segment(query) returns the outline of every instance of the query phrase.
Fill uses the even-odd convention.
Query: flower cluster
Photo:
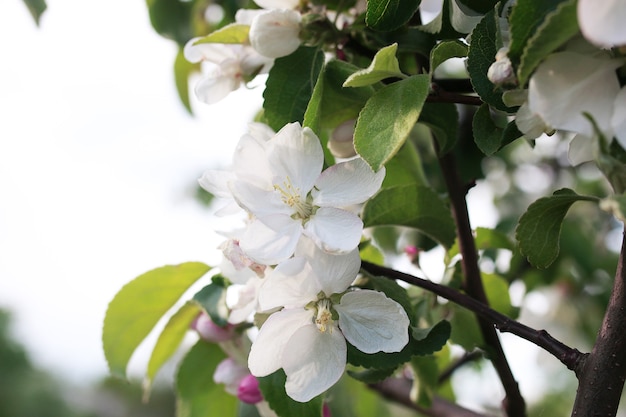
[[[231,236],[222,246],[226,260],[221,273],[243,286],[237,301],[231,304],[230,323],[242,323],[255,312],[269,316],[260,329],[249,353],[248,366],[253,377],[264,377],[282,368],[287,376],[285,389],[288,395],[296,401],[307,402],[325,391],[338,381],[346,367],[348,343],[365,353],[400,352],[408,342],[409,317],[400,304],[380,292],[352,287],[360,269],[360,256],[357,248],[362,234],[363,224],[355,209],[379,190],[385,174],[384,168],[374,173],[362,159],[357,157],[331,166],[323,171],[324,157],[320,141],[312,130],[296,122],[285,126],[275,134],[265,125],[254,123],[239,142],[229,171],[207,171],[198,182],[212,194],[229,199],[229,208],[221,213],[232,213],[233,205],[246,213],[246,227]]]

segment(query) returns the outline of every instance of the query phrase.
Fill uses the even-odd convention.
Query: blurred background
[[[108,302],[127,281],[157,266],[198,260],[215,266],[219,261],[217,230],[224,229],[197,196],[196,180],[205,169],[228,165],[234,145],[262,103],[262,89],[240,89],[215,106],[201,105],[191,97],[192,116],[184,109],[175,90],[173,66],[178,46],[153,32],[144,1],[49,0],[38,27],[21,0],[0,1],[0,417],[95,416],[174,416],[174,400],[166,371],[147,405],[141,403],[140,383],[148,357],[139,353],[130,363],[131,383],[109,379],[100,341],[102,323]],[[534,327],[544,327],[559,338],[583,351],[591,348],[608,294],[621,238],[621,225],[590,207],[582,205],[571,212],[564,226],[559,260],[545,271],[537,271],[522,263],[512,270],[501,270],[496,252],[483,254],[483,269],[496,271],[509,281],[513,302],[520,307],[520,320]],[[560,137],[538,139],[535,147],[522,140],[480,163],[481,156],[466,152],[468,177],[480,180],[470,193],[472,226],[496,227],[510,235],[519,216],[532,200],[567,185],[582,193],[602,195],[607,185],[591,164],[573,170],[567,160],[567,142]],[[518,338],[502,335],[514,370],[531,405],[530,416],[569,416],[576,379],[553,358]],[[479,361],[459,371],[453,379],[460,403],[496,413],[502,393],[490,367]],[[434,253],[435,264],[441,265],[442,253]],[[397,259],[399,265],[409,265],[408,259]]]

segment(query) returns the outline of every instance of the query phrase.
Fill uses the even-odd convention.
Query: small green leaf
[[[507,249],[513,251],[514,249],[514,245],[507,235],[497,230],[493,229],[479,227],[475,231],[475,243],[477,250],[496,249]],[[458,240],[454,244],[449,250],[446,255],[445,265],[449,265],[452,258],[460,253],[459,251]]]
[[[408,185],[394,187],[382,190],[365,204],[363,211],[364,227],[391,225],[404,226],[416,228],[448,248],[454,243],[455,235],[455,227],[449,208],[442,202],[437,194],[429,188],[421,186]]]
[[[232,23],[221,28],[201,38],[194,42],[195,45],[206,43],[238,44],[243,44],[247,42],[250,28],[251,26],[237,23]]]
[[[444,155],[453,149],[458,137],[458,120],[459,116],[456,106],[451,103],[426,103],[420,115],[419,122],[424,124],[429,127],[437,142],[439,148],[438,155]]]
[[[417,121],[428,93],[430,83],[428,75],[416,75],[386,86],[376,92],[367,102],[361,111],[357,121],[354,138],[356,150],[371,167],[374,171],[378,171],[381,167],[395,155],[405,141]]]
[[[194,2],[178,0],[146,0],[151,23],[155,31],[166,38],[176,41],[179,46],[183,47],[187,41],[193,37],[192,26],[192,19]]]
[[[145,391],[149,390],[150,385],[159,370],[163,365],[175,352],[189,329],[192,322],[199,314],[200,309],[196,304],[188,302],[181,307],[178,312],[172,316],[159,336],[149,360],[146,376],[147,384]]]
[[[458,40],[444,40],[433,48],[430,54],[430,73],[433,74],[436,68],[445,61],[451,58],[457,57],[459,58],[466,57],[468,52],[468,46],[464,43]]]
[[[193,300],[197,302],[207,313],[213,322],[219,326],[224,326],[227,324],[228,310],[226,304],[226,293],[227,285],[217,276],[213,278],[213,282],[206,286],[193,296]]]
[[[582,196],[569,189],[561,189],[554,192],[552,196],[542,198],[532,203],[520,219],[516,232],[516,239],[518,240],[521,252],[526,256],[531,264],[538,268],[546,268],[557,258],[559,251],[559,238],[563,220],[571,205],[577,201],[592,201],[597,202],[599,198],[588,196]]]
[[[427,186],[428,184],[423,170],[421,158],[415,146],[412,141],[406,141],[395,156],[385,165],[386,173],[382,188],[389,188],[401,185],[418,185]]]
[[[353,378],[359,381],[369,384],[378,382],[383,380],[391,376],[395,372],[396,368],[388,368],[384,369],[367,369],[360,371],[356,371],[348,370],[348,375]]]
[[[276,59],[267,79],[264,94],[264,115],[269,125],[276,131],[280,130],[286,124],[297,121],[303,123],[304,116],[315,84],[324,62],[324,54],[320,49],[309,47],[301,47],[289,56]]]
[[[348,363],[370,369],[385,369],[394,368],[409,361],[414,355],[429,355],[440,350],[446,343],[450,336],[451,328],[450,323],[444,320],[429,329],[428,335],[420,340],[416,340],[413,335],[414,327],[409,330],[409,342],[401,352],[393,353],[388,353],[380,352],[372,354],[367,354],[360,351],[348,342]]]
[[[514,5],[511,12],[509,20],[511,41],[509,46],[508,57],[516,67],[518,64],[529,39],[535,34],[547,15],[551,12],[556,9],[559,4],[567,0],[544,0],[540,1],[532,0],[518,0]]]
[[[360,70],[350,75],[344,83],[342,87],[360,87],[374,84],[384,79],[393,77],[400,78],[407,78],[401,71],[396,55],[398,44],[394,43],[381,49],[377,52],[368,68]]]
[[[451,308],[454,312],[451,319],[452,329],[450,339],[453,343],[458,344],[468,351],[472,351],[477,347],[482,347],[484,343],[483,337],[475,315],[469,311],[457,305],[452,305]]]
[[[40,19],[42,15],[47,8],[45,0],[23,0],[28,9],[36,24],[39,25]]]
[[[511,302],[508,283],[504,278],[496,274],[492,274],[482,273],[481,276],[488,302],[491,308],[509,317],[516,315],[516,309],[511,304]]]
[[[189,84],[188,79],[193,70],[197,67],[195,64],[191,63],[185,59],[182,48],[180,48],[175,59],[174,66],[175,83],[179,98],[187,111],[191,114],[192,112],[189,94]]]
[[[421,0],[368,0],[365,19],[367,26],[380,31],[392,31],[407,23],[416,11],[419,6]]]
[[[190,286],[209,271],[210,267],[202,263],[192,262],[173,266],[166,266],[152,270],[136,278],[124,286],[115,296],[109,304],[104,321],[103,332],[103,346],[106,359],[112,373],[119,376],[124,377],[126,372],[126,367],[134,351],[150,332],[165,313],[173,306]]]
[[[306,403],[298,402],[292,399],[286,394],[285,389],[286,376],[283,370],[280,369],[269,376],[258,378],[259,387],[263,395],[264,400],[268,402],[271,409],[274,410],[279,417],[319,417],[322,415],[323,395],[318,396]]]
[[[415,377],[414,380],[413,392],[416,393],[415,397],[416,403],[424,407],[430,407],[432,402],[432,396],[436,389],[439,382],[439,368],[436,359],[431,356],[416,356],[411,359],[411,368],[413,369]]]
[[[472,85],[483,101],[499,110],[511,113],[516,109],[505,106],[502,100],[502,94],[488,78],[487,75],[488,69],[495,60],[495,56],[497,51],[496,42],[497,35],[496,18],[493,10],[484,16],[480,23],[476,26],[471,35],[472,42],[469,47],[467,63],[467,68]]]
[[[181,417],[232,416],[236,416],[237,408],[237,398],[225,392],[224,387],[215,383],[212,377],[217,366],[226,356],[218,346],[199,340],[191,349],[182,361],[176,376],[177,407],[176,416]]]
[[[496,152],[500,147],[502,135],[502,129],[497,127],[491,117],[490,107],[485,103],[479,107],[479,108],[474,115],[472,124],[472,128],[475,142],[478,147],[485,155],[489,156]]]
[[[525,85],[530,76],[542,60],[578,33],[579,29],[578,25],[576,8],[577,0],[568,0],[559,4],[556,9],[548,13],[541,25],[538,26],[536,30],[528,40],[523,51],[517,73],[518,77],[518,81],[521,86]]]

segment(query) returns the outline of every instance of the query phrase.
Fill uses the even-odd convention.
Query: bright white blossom
[[[591,42],[598,46],[608,48],[615,46],[626,45],[626,29],[624,25],[626,21],[626,2],[622,0],[579,0],[577,6],[577,13],[578,21],[582,34]]]
[[[267,309],[282,306],[286,307],[271,315],[263,325],[252,346],[248,360],[248,365],[252,374],[258,377],[266,376],[282,368],[287,376],[285,388],[288,395],[296,401],[306,402],[325,391],[337,382],[345,370],[347,355],[346,341],[365,353],[386,352],[399,352],[408,342],[409,319],[403,308],[380,292],[369,290],[358,290],[346,292],[358,273],[360,261],[357,249],[345,255],[329,255],[306,241],[299,246],[296,256],[278,265],[272,274],[268,275],[259,295],[260,308]]]
[[[277,58],[289,55],[299,48],[300,42],[299,34],[301,29],[300,25],[302,17],[299,12],[289,9],[271,9],[254,17],[250,26],[249,39],[252,46],[259,54],[269,58]]]
[[[187,60],[193,63],[202,62],[206,64],[204,77],[196,85],[194,91],[199,100],[207,104],[213,104],[223,99],[231,92],[237,89],[249,78],[259,73],[268,72],[274,61],[259,54],[251,47],[247,45],[208,43],[194,44],[201,38],[193,38],[184,46],[184,55]]]
[[[617,60],[580,54],[573,52],[560,52],[551,55],[541,64],[530,79],[528,103],[531,112],[538,115],[549,125],[556,129],[560,129],[584,135],[589,138],[594,136],[593,126],[583,113],[587,113],[592,116],[600,129],[605,132],[611,133],[611,118],[616,97],[620,87],[615,70],[623,64],[622,60]]]
[[[256,158],[267,161],[249,167],[249,174],[240,173],[229,184],[234,197],[253,217],[240,241],[240,247],[256,262],[273,265],[292,256],[299,240],[304,235],[313,240],[318,246],[326,251],[336,253],[348,252],[356,247],[360,240],[363,224],[358,215],[345,208],[364,202],[379,190],[385,175],[384,168],[376,173],[360,158],[334,165],[322,172],[324,157],[320,141],[310,128],[302,128],[298,122],[286,125],[270,140],[265,144],[264,153],[258,153]],[[260,152],[261,146],[256,148]]]

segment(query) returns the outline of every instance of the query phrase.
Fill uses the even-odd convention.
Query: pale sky
[[[0,1],[0,307],[13,310],[16,336],[25,343],[36,362],[76,381],[104,375],[107,371],[100,343],[101,327],[107,304],[121,286],[136,276],[158,266],[194,260],[213,264],[220,258],[215,248],[217,221],[191,198],[196,179],[206,168],[228,165],[232,148],[262,102],[261,90],[239,90],[215,107],[195,103],[197,117],[189,117],[175,95],[172,66],[176,50],[173,42],[161,38],[150,28],[145,1],[112,0],[104,2],[78,0],[50,1],[38,29],[20,0]]]

